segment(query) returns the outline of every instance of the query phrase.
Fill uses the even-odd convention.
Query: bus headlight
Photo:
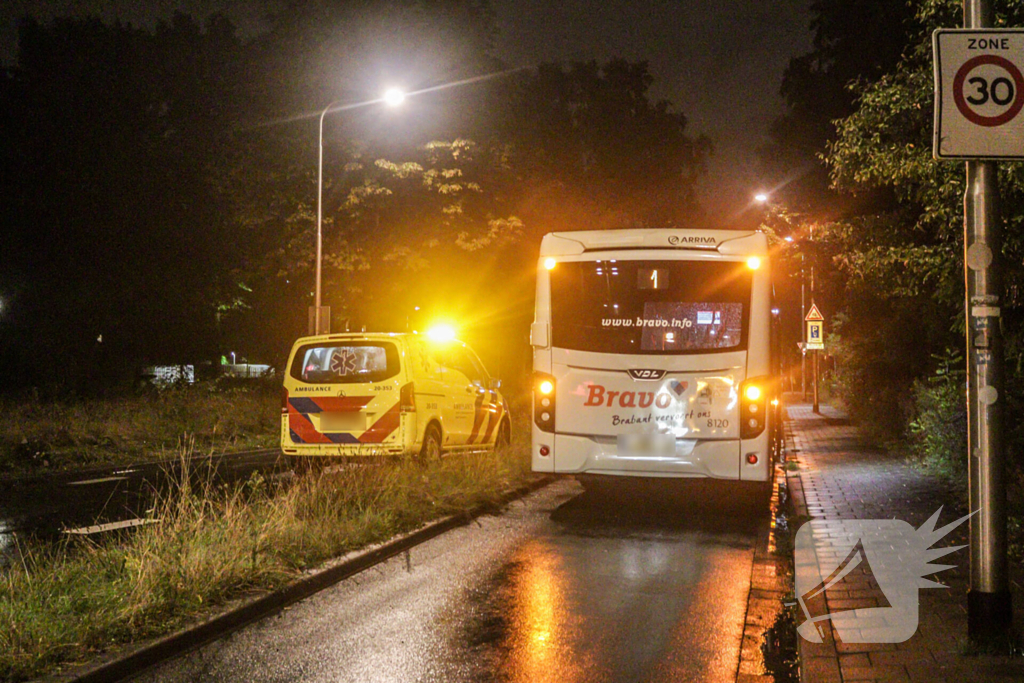
[[[536,373],[534,383],[534,421],[538,428],[546,432],[553,433],[555,428],[555,378],[543,373]]]

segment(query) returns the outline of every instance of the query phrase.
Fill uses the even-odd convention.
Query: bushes
[[[930,468],[961,483],[966,484],[967,474],[967,424],[965,375],[963,358],[957,353],[949,353],[937,359],[939,368],[933,376],[924,381],[916,380],[913,387],[916,417],[910,421],[908,429],[912,451]]]

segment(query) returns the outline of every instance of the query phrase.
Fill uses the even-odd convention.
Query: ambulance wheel
[[[440,460],[442,451],[441,434],[439,427],[435,424],[429,424],[425,432],[424,437],[419,456],[419,460],[424,464],[426,464]]]
[[[511,442],[511,430],[509,420],[503,420],[499,425],[495,440],[495,449],[507,448]]]

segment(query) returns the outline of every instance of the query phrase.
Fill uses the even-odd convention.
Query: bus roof
[[[549,233],[543,237],[540,252],[540,257],[573,255],[593,251],[602,251],[628,249],[663,249],[716,251],[721,254],[752,255],[766,255],[768,250],[767,237],[763,232],[752,230],[654,229],[615,229],[609,230],[574,231]]]

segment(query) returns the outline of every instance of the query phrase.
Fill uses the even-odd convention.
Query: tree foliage
[[[685,116],[649,96],[652,78],[643,62],[579,63],[508,72],[492,56],[496,28],[488,5],[480,0],[316,1],[285,2],[265,33],[243,42],[219,15],[200,22],[180,13],[150,30],[87,19],[22,24],[18,63],[0,79],[0,211],[9,230],[0,257],[0,369],[7,383],[57,383],[81,390],[128,377],[143,362],[196,362],[236,350],[239,357],[279,362],[291,341],[306,330],[306,308],[314,302],[318,113],[332,101],[340,109],[324,119],[324,303],[332,307],[335,323],[398,330],[420,325],[413,314],[445,313],[489,327],[508,349],[526,339],[538,237],[547,230],[681,224],[697,211],[693,188],[709,150],[708,142],[688,135]],[[400,109],[386,110],[378,100],[386,84],[415,92]]]
[[[931,156],[933,89],[930,32],[939,27],[957,27],[961,20],[960,3],[947,0],[924,0],[914,3],[916,26],[897,66],[874,81],[852,84],[856,110],[838,123],[836,138],[826,152],[834,189],[851,194],[885,191],[893,200],[886,208],[828,224],[829,239],[836,242],[832,276],[842,283],[847,312],[845,373],[858,376],[859,392],[849,392],[850,400],[864,404],[883,395],[910,397],[913,381],[940,370],[936,359],[964,352],[963,196],[965,171],[961,163],[934,161]],[[1024,214],[1024,177],[1016,164],[999,165],[1004,243],[1000,261],[1004,268],[1003,330],[1005,334],[1011,405],[1019,405],[1023,372],[1020,286],[1024,272],[1024,236],[1019,228]],[[865,411],[876,419],[897,413],[896,427],[904,426],[914,417],[915,407],[892,397]],[[1024,3],[1014,0],[996,3],[998,25],[1020,25],[1024,20]],[[930,405],[935,393],[918,389],[919,407]],[[1011,419],[1013,431],[1020,430],[1017,419]]]

